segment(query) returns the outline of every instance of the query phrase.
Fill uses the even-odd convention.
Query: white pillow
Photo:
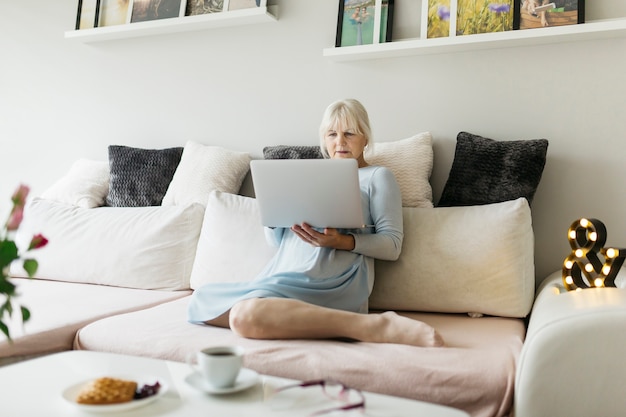
[[[161,205],[186,205],[195,202],[206,206],[208,195],[212,190],[218,190],[223,192],[234,193],[238,192],[246,175],[249,170],[250,158],[249,154],[230,150],[215,146],[208,146],[189,141],[185,145],[180,162],[164,197]]]
[[[213,191],[209,196],[190,281],[192,289],[197,289],[206,283],[225,282],[243,282],[250,281],[258,274],[274,255],[277,249],[267,243],[264,232],[257,203],[255,199],[238,195]]]
[[[105,200],[109,190],[109,186],[110,174],[108,161],[97,161],[85,159],[79,159],[73,164],[68,172],[41,195],[42,198],[86,208],[92,208],[104,205]]]
[[[375,309],[454,313],[478,313],[508,317],[525,317],[529,312],[533,301],[535,285],[534,268],[534,241],[529,204],[524,197],[516,200],[480,206],[450,207],[425,209],[421,208],[404,208],[404,241],[400,258],[396,262],[376,261],[376,279],[370,299],[370,308]]]
[[[32,257],[38,261],[39,267],[35,278],[145,289],[172,290],[188,289],[190,276],[203,217],[204,208],[200,205],[162,207],[158,206],[144,207],[104,207],[87,209],[36,198],[27,205],[22,223],[18,231],[17,239],[20,247],[25,248],[34,234],[41,233],[50,241],[45,247],[32,252]],[[13,263],[11,273],[17,276],[26,276],[20,265]]]
[[[432,135],[428,132],[423,132],[406,139],[390,142],[377,142],[368,147],[364,154],[366,160],[369,164],[384,166],[390,169],[394,174],[401,190],[403,207],[421,207],[432,208],[432,189],[429,181],[432,172],[433,162]]]

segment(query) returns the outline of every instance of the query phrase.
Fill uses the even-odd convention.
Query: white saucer
[[[140,386],[146,383],[152,384],[157,380],[161,386],[157,394],[152,396],[123,403],[106,405],[93,405],[83,404],[76,402],[76,398],[81,389],[91,380],[87,380],[72,385],[63,390],[62,396],[67,402],[80,409],[87,412],[106,413],[112,413],[129,410],[148,405],[165,394],[168,389],[168,385],[162,380],[152,377],[129,376],[125,375],[119,378],[137,381]]]
[[[185,382],[186,382],[193,387],[201,391],[212,394],[227,394],[242,391],[251,387],[258,383],[259,379],[258,373],[250,369],[242,368],[238,376],[234,386],[224,388],[214,387],[204,380],[201,374],[197,372],[192,373],[185,378]]]

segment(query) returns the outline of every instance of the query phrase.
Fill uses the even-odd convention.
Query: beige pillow
[[[244,179],[249,170],[250,156],[246,153],[229,150],[221,147],[204,145],[189,141],[185,145],[180,162],[165,195],[162,201],[162,205],[187,205],[195,202],[206,206],[209,193],[214,190],[230,193],[238,193]]]
[[[188,206],[106,207],[87,209],[42,199],[36,197],[26,208],[23,221],[18,232],[17,239],[20,247],[25,248],[34,234],[41,233],[49,240],[49,244],[31,254],[40,264],[35,277],[44,279],[145,289],[166,290],[181,290],[189,288],[189,281],[205,208],[198,204]],[[14,276],[27,276],[15,262],[10,270]]]
[[[433,207],[432,198],[432,189],[429,181],[432,172],[433,162],[432,135],[428,132],[423,132],[406,139],[389,142],[376,142],[367,148],[364,155],[367,162],[372,165],[384,166],[390,169],[394,174],[401,190],[403,207],[424,207],[429,208]]]
[[[529,204],[525,198],[480,206],[433,208],[404,208],[404,241],[400,258],[394,262],[376,260],[376,279],[370,299],[370,308],[374,309],[453,313],[478,313],[508,317],[525,317],[529,312],[533,301],[535,284],[534,269],[534,241]]]
[[[73,163],[69,171],[49,188],[42,193],[42,198],[85,208],[92,208],[104,205],[105,200],[109,190],[109,183],[110,177],[108,161],[97,161],[86,159],[79,159]]]
[[[267,243],[264,232],[257,203],[255,199],[238,195],[214,191],[209,194],[191,277],[191,288],[196,289],[207,283],[224,282],[242,282],[251,281],[271,259],[277,249]]]

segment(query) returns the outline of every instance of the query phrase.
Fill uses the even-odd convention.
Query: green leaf
[[[31,314],[28,308],[21,306],[20,306],[22,317],[22,321],[25,322],[29,320],[31,316]]]
[[[11,340],[11,339],[8,327],[4,322],[0,321],[0,332],[1,330],[10,342]]]
[[[7,240],[0,240],[0,269],[2,269],[10,264],[13,260],[18,259],[18,249],[16,245],[13,241]]]
[[[4,294],[8,297],[15,295],[15,292],[16,286],[4,277],[0,275],[0,294]]]
[[[23,267],[26,272],[27,272],[28,276],[32,278],[35,274],[38,268],[38,262],[34,259],[25,259],[23,263]]]
[[[4,317],[5,311],[9,318],[10,317],[11,317],[13,312],[13,308],[10,297],[9,299],[8,297],[6,301],[0,308],[0,317]]]

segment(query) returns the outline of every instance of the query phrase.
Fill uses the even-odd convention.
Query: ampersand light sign
[[[565,259],[562,272],[563,282],[567,290],[580,290],[584,288],[601,287],[615,287],[615,279],[626,257],[626,249],[604,248],[607,235],[605,226],[600,220],[582,218],[572,223],[568,231],[568,239],[573,252]]]

